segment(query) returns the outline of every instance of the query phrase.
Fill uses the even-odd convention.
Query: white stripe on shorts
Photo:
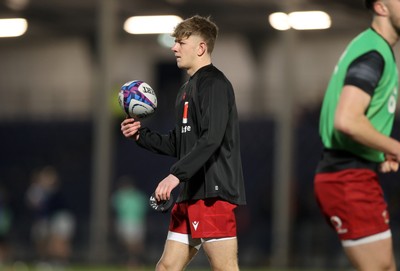
[[[198,251],[200,248],[202,243],[207,242],[214,242],[234,239],[237,237],[233,237],[213,238],[197,238],[193,239],[190,234],[185,234],[169,231],[168,232],[167,240],[171,240],[175,241],[192,246],[196,248]]]
[[[384,232],[383,232],[373,235],[363,238],[352,240],[343,240],[342,242],[342,246],[345,247],[357,246],[358,245],[365,244],[386,239],[392,237],[391,232],[392,231],[388,230]]]

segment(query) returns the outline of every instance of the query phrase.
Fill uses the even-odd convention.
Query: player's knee
[[[393,260],[389,260],[382,264],[382,269],[380,270],[387,271],[395,271],[396,269],[396,268],[395,264]]]
[[[210,264],[213,271],[239,271],[239,268],[237,260],[233,259],[222,261],[214,261],[210,259],[209,260]]]
[[[225,265],[227,264],[218,266],[214,265],[211,264],[211,267],[213,271],[239,271],[239,268],[237,264]]]
[[[165,261],[167,260],[163,259],[164,258],[160,259],[156,266],[156,271],[168,271],[177,270],[181,270],[174,262],[170,261]]]
[[[167,267],[163,262],[159,261],[156,265],[155,271],[166,271],[168,270]]]
[[[395,263],[393,259],[382,259],[379,261],[375,261],[372,265],[370,262],[366,263],[358,264],[360,265],[355,265],[356,269],[360,271],[378,271],[376,270],[385,271],[396,271],[396,267]]]
[[[357,270],[364,271],[374,271],[378,270],[383,271],[396,271],[396,267],[393,265],[386,264],[382,264],[378,267],[373,268],[375,267],[358,268]]]

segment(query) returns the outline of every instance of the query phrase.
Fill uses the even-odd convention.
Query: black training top
[[[183,186],[177,202],[193,199],[201,199],[219,197],[232,203],[241,205],[246,203],[240,149],[239,123],[233,88],[229,81],[220,70],[210,64],[199,69],[181,88],[177,96],[175,107],[176,111],[176,124],[174,129],[167,134],[163,135],[145,128],[140,128],[140,136],[137,144],[156,153],[178,157],[178,161],[171,167],[170,172],[178,178]]]

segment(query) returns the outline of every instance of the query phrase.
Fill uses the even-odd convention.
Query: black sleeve
[[[381,55],[376,51],[370,51],[354,60],[349,66],[345,80],[345,85],[352,85],[357,87],[363,90],[371,96],[372,96],[374,91],[378,84],[383,72],[384,65],[384,61]]]
[[[175,138],[175,130],[171,130],[168,134],[161,134],[157,132],[152,131],[147,128],[140,128],[139,131],[140,135],[138,141],[136,141],[137,145],[146,149],[154,153],[166,155],[176,157]]]

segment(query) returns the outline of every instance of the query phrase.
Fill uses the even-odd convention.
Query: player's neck
[[[387,20],[383,20],[375,19],[372,23],[372,28],[379,34],[393,47],[397,42],[399,38],[399,36],[396,30],[392,24]]]
[[[187,73],[190,75],[188,76],[193,76],[199,69],[212,63],[211,60],[211,58],[207,57],[208,58],[204,57],[206,58],[200,58],[198,62],[192,67],[187,70]]]

